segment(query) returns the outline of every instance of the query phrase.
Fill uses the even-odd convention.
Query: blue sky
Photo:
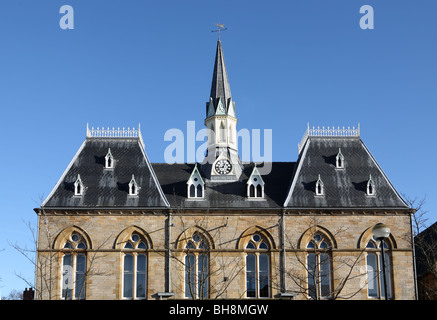
[[[37,219],[33,209],[39,205],[40,198],[48,195],[85,138],[86,126],[135,127],[140,123],[147,153],[152,162],[164,162],[164,149],[170,144],[164,141],[164,133],[173,127],[185,131],[187,121],[195,121],[197,130],[203,128],[205,104],[209,97],[217,35],[211,31],[218,20],[228,28],[221,36],[233,99],[236,103],[238,129],[273,129],[273,161],[296,161],[297,146],[308,124],[318,126],[361,126],[361,137],[398,191],[412,198],[426,196],[429,223],[437,221],[436,172],[435,160],[437,155],[435,123],[437,99],[437,36],[437,1],[303,0],[232,0],[132,0],[94,1],[64,0],[1,0],[0,6],[0,93],[2,148],[0,159],[1,186],[0,259],[0,292],[4,296],[14,289],[24,290],[26,284],[14,275],[14,271],[33,278],[34,267],[11,247],[10,243],[32,246],[31,235],[26,226],[27,221],[36,224]],[[61,6],[68,4],[74,8],[74,30],[62,30],[59,25]],[[359,25],[362,5],[371,5],[374,10],[374,30],[362,30]]]

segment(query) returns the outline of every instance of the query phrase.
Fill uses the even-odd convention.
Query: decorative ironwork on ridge
[[[89,128],[88,123],[87,124],[87,135],[86,133],[87,138],[91,137],[104,138],[139,138],[139,139],[144,147],[144,144],[140,128],[140,124],[138,125],[138,129],[128,127],[127,129],[124,127],[120,129],[120,127],[116,128],[112,126],[112,129],[108,127],[106,129],[103,127],[94,129],[94,127]]]
[[[304,134],[300,143],[298,143],[298,149],[300,153],[308,137],[313,137],[311,136],[320,137],[360,137],[360,126],[359,122],[357,128],[353,127],[352,128],[348,127],[327,127],[328,128],[322,127],[314,127],[314,125],[311,129],[308,122],[306,131]]]

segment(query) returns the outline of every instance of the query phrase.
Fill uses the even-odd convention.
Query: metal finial
[[[224,24],[222,24],[219,22],[217,23],[216,24],[217,30],[213,30],[210,32],[218,32],[218,39],[220,40],[221,31],[224,31],[228,29],[224,27]]]

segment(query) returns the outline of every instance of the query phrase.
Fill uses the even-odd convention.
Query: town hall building
[[[38,216],[38,238],[35,289],[35,299],[380,299],[416,299],[411,228],[411,216],[413,212],[399,194],[360,137],[360,128],[307,128],[299,147],[299,157],[288,162],[255,163],[241,161],[237,141],[237,104],[233,101],[221,43],[218,39],[210,94],[206,102],[205,125],[209,132],[205,160],[197,163],[150,163],[140,129],[96,129],[87,127],[86,138],[49,195],[35,212]],[[390,236],[383,242],[373,236],[372,228],[382,222],[390,228]],[[267,165],[271,170],[260,170]]]

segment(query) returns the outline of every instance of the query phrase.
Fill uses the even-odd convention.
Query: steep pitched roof
[[[139,138],[91,138],[87,137],[51,193],[43,203],[44,207],[134,207],[168,207],[168,203],[161,189]],[[82,196],[74,196],[74,184],[79,174],[85,190]],[[139,187],[138,196],[130,196],[128,187],[133,175]],[[109,147],[114,160],[114,168],[105,169],[105,157],[108,153]]]
[[[153,163],[152,165],[164,192],[166,197],[173,208],[226,208],[231,209],[254,208],[281,208],[287,191],[295,162],[274,162],[270,173],[262,176],[265,183],[264,190],[265,195],[264,200],[247,200],[247,181],[254,168],[254,163],[243,163],[243,172],[239,180],[234,182],[212,182],[209,180],[205,180],[205,193],[204,200],[193,200],[187,198],[187,182],[194,168],[195,164],[177,164]]]
[[[300,154],[296,168],[296,171],[283,207],[312,208],[404,208],[409,207],[395,189],[360,138],[356,137],[309,137]],[[319,174],[324,186],[324,195],[316,196],[315,189]],[[370,174],[375,185],[375,195],[367,195],[367,185]],[[339,152],[339,147],[344,158],[344,168],[336,169],[336,158]]]
[[[221,42],[222,41],[218,40],[217,45],[215,61],[212,82],[211,88],[210,97],[213,101],[215,106],[217,106],[217,101],[221,98],[226,107],[228,105],[228,101],[231,97],[231,92],[227,74],[223,52]]]

